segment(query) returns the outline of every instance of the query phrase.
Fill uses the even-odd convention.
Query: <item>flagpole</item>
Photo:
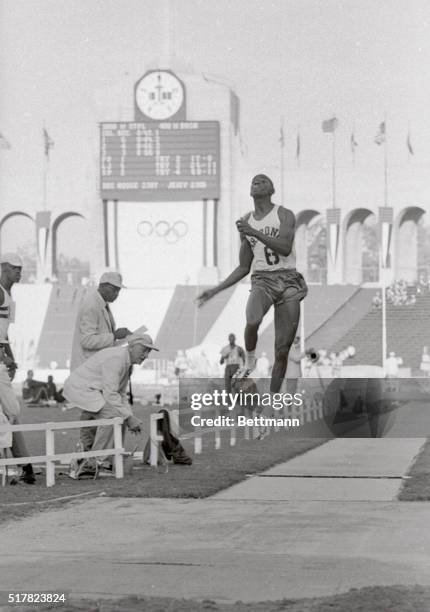
[[[380,267],[381,279],[380,279],[382,295],[382,362],[383,372],[385,376],[386,359],[387,355],[387,333],[386,310],[386,288],[385,269],[382,250],[382,245],[380,245]]]
[[[388,167],[387,144],[387,129],[386,114],[384,117],[385,132],[384,145],[384,206],[387,207],[388,205]]]
[[[336,125],[332,133],[333,134],[332,147],[332,207],[336,209],[336,142],[335,138],[336,130]]]
[[[46,155],[45,154],[43,177],[43,210],[46,211],[47,209],[47,183],[48,167],[48,163]]]
[[[49,149],[47,149],[46,136],[47,132],[45,122],[43,122],[43,135],[45,140],[44,145],[44,156],[43,179],[43,210],[46,211],[47,209],[47,191],[48,169],[48,161]]]
[[[281,202],[281,205],[284,206],[284,143],[284,118],[282,115],[281,120],[281,124],[280,153],[280,171],[281,175],[280,180]]]
[[[304,300],[301,300],[300,303],[300,349],[301,353],[305,353],[305,323],[304,319],[305,315],[304,308]]]

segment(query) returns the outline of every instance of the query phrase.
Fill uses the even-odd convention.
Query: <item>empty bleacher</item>
[[[423,346],[430,346],[430,292],[419,294],[414,305],[397,305],[387,304],[387,352],[394,351],[398,357],[403,358],[403,365],[412,369],[412,372],[419,369]],[[356,356],[347,363],[354,365],[382,365],[382,309],[373,309],[360,319],[355,325],[333,344],[326,345],[330,350],[338,351],[352,344],[356,350]]]

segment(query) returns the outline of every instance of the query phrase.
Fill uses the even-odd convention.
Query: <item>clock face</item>
[[[184,100],[184,91],[183,86],[179,80],[170,72],[162,71],[153,71],[144,76],[137,85],[135,93],[136,105],[143,114],[152,119],[157,120],[163,120],[175,115],[182,105]]]

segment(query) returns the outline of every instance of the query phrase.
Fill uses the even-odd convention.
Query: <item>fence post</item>
[[[234,424],[231,428],[230,442],[230,446],[235,446],[236,442],[236,425]]]
[[[221,447],[221,437],[220,428],[216,427],[215,428],[215,450],[219,450]],[[216,409],[218,410],[215,410],[215,418],[219,416],[220,416],[220,410]]]
[[[173,409],[170,411],[171,423],[171,427],[174,434],[174,435],[179,436],[180,432],[179,419],[179,410],[177,409]]]
[[[201,454],[202,452],[202,439],[200,435],[194,438],[194,453],[197,454]]]
[[[123,446],[122,433],[122,418],[115,418],[113,424],[114,432],[114,446],[115,454],[114,458],[115,466],[115,477],[119,479],[119,478],[123,478],[124,474],[123,465],[123,452],[118,452],[119,448],[122,451]]]
[[[50,487],[55,485],[55,462],[48,458],[55,455],[55,451],[54,432],[50,427],[50,423],[46,423],[47,427],[45,433],[46,459],[46,486]]]
[[[150,466],[158,466],[159,449],[159,445],[163,438],[158,432],[158,428],[157,425],[158,421],[163,419],[163,415],[158,413],[154,414],[151,414],[150,419]]]

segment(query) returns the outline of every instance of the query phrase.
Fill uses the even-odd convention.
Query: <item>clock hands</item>
[[[163,104],[162,96],[161,95],[161,91],[163,88],[163,86],[161,84],[161,75],[157,75],[157,77],[158,85],[154,86],[157,91],[158,102],[159,104]]]

